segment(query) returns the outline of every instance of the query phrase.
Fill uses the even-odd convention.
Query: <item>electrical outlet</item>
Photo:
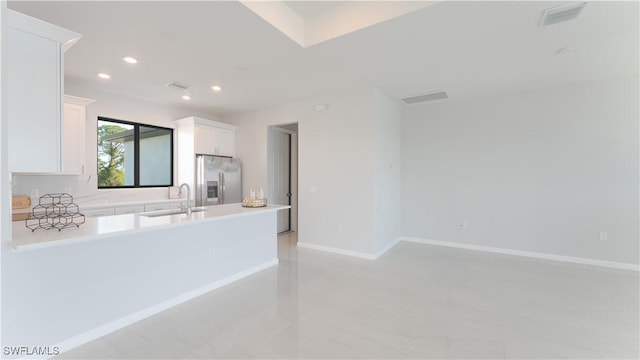
[[[467,227],[467,222],[465,221],[461,221],[458,226],[459,226],[460,231],[461,230],[465,230]]]
[[[608,233],[606,232],[600,232],[599,235],[599,240],[602,241],[607,241],[608,239]]]

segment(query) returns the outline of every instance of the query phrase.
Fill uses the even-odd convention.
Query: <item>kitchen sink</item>
[[[164,210],[141,213],[138,215],[149,217],[156,217],[174,215],[182,214],[186,214],[187,212],[186,210],[182,209],[173,209],[169,210]],[[202,207],[191,208],[191,213],[206,211],[206,208]]]

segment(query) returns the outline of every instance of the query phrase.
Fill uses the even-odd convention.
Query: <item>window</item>
[[[165,128],[106,118],[98,116],[97,139],[98,188],[156,187],[173,186],[173,130]]]

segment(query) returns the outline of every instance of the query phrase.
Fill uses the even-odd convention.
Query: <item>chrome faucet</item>
[[[187,205],[185,210],[187,215],[190,215],[192,212],[191,203],[190,192],[190,188],[189,184],[185,183],[184,183],[180,185],[179,190],[179,196],[181,197],[182,195],[183,187],[186,187],[187,191],[187,196],[186,194],[187,200]]]

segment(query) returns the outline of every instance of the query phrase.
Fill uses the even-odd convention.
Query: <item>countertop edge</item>
[[[11,240],[11,248],[13,252],[21,252],[37,250],[41,249],[81,243],[111,238],[134,233],[142,233],[155,231],[170,228],[183,227],[203,223],[223,220],[232,218],[249,216],[264,213],[277,211],[292,208],[288,205],[269,205],[268,207],[260,208],[255,208],[256,211],[242,212],[209,217],[210,218],[196,219],[187,222],[183,222],[155,225],[142,228],[120,230],[101,234],[77,236],[65,239],[59,239],[32,243],[30,244],[16,245]],[[130,217],[145,216],[140,214],[113,215],[115,216],[126,217]],[[53,230],[44,230],[47,231],[55,231]]]

